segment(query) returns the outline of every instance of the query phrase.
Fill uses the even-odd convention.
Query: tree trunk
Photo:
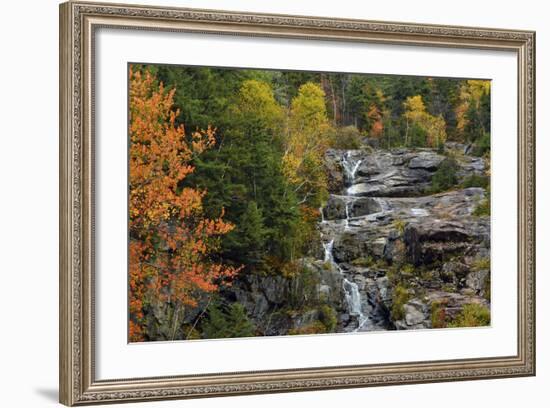
[[[174,309],[174,313],[172,317],[173,323],[172,329],[171,340],[175,340],[175,338],[177,331],[177,326],[179,318],[180,311],[180,307],[179,303],[177,303]]]

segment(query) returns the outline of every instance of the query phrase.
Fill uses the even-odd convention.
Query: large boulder
[[[347,214],[346,207],[348,205],[346,200],[339,196],[331,195],[329,199],[323,209],[322,208],[324,219],[326,220],[345,219]]]
[[[432,151],[424,151],[426,152],[421,152],[417,155],[411,158],[408,165],[409,169],[422,169],[426,170],[433,171],[437,170],[442,161],[445,159],[445,156],[436,153]]]
[[[360,234],[349,231],[350,232],[345,232],[334,242],[333,255],[336,262],[350,262],[366,254],[365,238],[364,234]]]
[[[429,151],[417,152],[405,149],[395,149],[390,151],[378,150],[361,158],[361,163],[358,169],[354,184],[347,189],[347,193],[357,196],[390,197],[403,197],[420,194],[428,187],[432,172],[436,170],[443,157]]]
[[[404,318],[394,322],[395,328],[399,330],[406,330],[432,328],[434,318],[439,318],[444,320],[445,325],[457,318],[467,304],[476,304],[489,308],[489,303],[484,298],[474,295],[467,295],[460,293],[452,293],[440,291],[428,291],[423,299],[413,298],[403,305],[403,312]]]
[[[461,262],[454,261],[450,261],[443,264],[440,271],[440,277],[443,282],[451,284],[457,288],[464,286],[465,278],[468,273],[469,269],[467,265]]]
[[[481,270],[475,270],[469,273],[468,274],[465,281],[465,286],[473,291],[477,294],[482,296],[486,296],[486,291],[490,290],[490,270],[486,269]]]
[[[333,264],[321,261],[307,262],[309,268],[316,270],[319,275],[318,291],[319,293],[319,300],[327,302],[339,308],[342,306],[342,285],[343,277],[342,275]]]
[[[410,262],[415,265],[427,265],[437,262],[444,264],[450,258],[476,252],[482,247],[488,245],[490,235],[488,222],[471,217],[466,217],[460,220],[456,219],[452,220],[426,219],[421,222],[407,224],[404,233],[404,240],[407,247],[407,253]]]
[[[349,206],[349,215],[352,217],[359,217],[375,213],[382,211],[382,208],[380,202],[373,198],[369,197],[360,197],[352,201]]]
[[[329,192],[337,194],[341,192],[344,187],[344,174],[343,169],[341,163],[342,151],[337,150],[333,149],[328,149],[325,154],[325,158],[324,163],[328,181],[328,188]]]
[[[390,150],[356,150],[348,151],[329,149],[325,155],[325,166],[327,170],[329,192],[336,194],[344,194],[356,196],[387,197],[406,197],[422,195],[431,185],[431,179],[446,157],[436,152],[432,149],[409,149],[402,148]],[[456,154],[457,172],[457,177],[461,181],[471,175],[481,175],[485,170],[485,163],[482,158],[466,156],[461,154]],[[357,165],[353,180],[349,180],[349,171],[345,171],[350,159]]]

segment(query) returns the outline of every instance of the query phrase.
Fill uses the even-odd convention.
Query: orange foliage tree
[[[215,141],[213,128],[186,135],[183,125],[176,126],[175,120],[179,112],[173,110],[174,89],[168,91],[148,72],[131,67],[129,74],[130,84],[129,214],[129,308],[130,314],[129,331],[130,341],[142,341],[147,339],[147,327],[143,308],[161,304],[170,305],[169,323],[171,338],[175,338],[178,328],[179,320],[187,307],[195,308],[205,293],[217,291],[221,284],[230,284],[230,278],[238,272],[238,268],[223,265],[215,262],[212,258],[219,246],[220,236],[232,230],[234,225],[223,221],[223,211],[218,219],[206,219],[203,214],[202,199],[207,191],[182,186],[182,182],[194,169],[191,163],[194,156],[213,146]]]
[[[372,123],[369,134],[372,137],[378,138],[382,136],[384,128],[383,121],[383,116],[381,110],[373,102],[370,107],[367,113],[367,117]]]

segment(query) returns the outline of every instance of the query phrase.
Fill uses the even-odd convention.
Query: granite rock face
[[[449,145],[456,163],[457,186],[449,191],[436,194],[428,194],[432,178],[447,157],[431,149],[406,149],[384,150],[369,148],[350,151],[328,150],[326,157],[331,195],[323,211],[323,219],[319,227],[325,250],[324,258],[343,279],[354,284],[342,290],[344,298],[339,324],[341,331],[432,328],[433,312],[443,313],[449,321],[459,315],[465,305],[475,303],[488,308],[490,296],[490,220],[488,216],[476,216],[475,209],[486,197],[485,189],[476,187],[460,188],[460,182],[473,175],[480,176],[486,171],[483,159],[466,155],[464,145]],[[400,299],[395,292],[397,286],[404,287],[406,296]]]
[[[268,336],[302,331],[327,319],[327,310],[314,305],[324,304],[333,312],[337,332],[385,330],[427,329],[433,326],[434,318],[440,315],[449,320],[456,318],[466,305],[475,304],[490,308],[490,217],[475,215],[475,209],[486,197],[485,189],[476,187],[464,188],[459,187],[437,194],[428,194],[432,178],[447,157],[432,149],[404,149],[384,150],[365,145],[361,150],[328,150],[325,156],[325,167],[331,196],[321,210],[322,215],[318,227],[322,245],[314,257],[298,261],[306,272],[293,276],[243,275],[223,294],[228,300],[242,304],[260,332]],[[483,159],[466,155],[466,146],[454,144],[448,146],[457,164],[456,173],[459,183],[472,175],[483,175],[486,169]]]
[[[432,149],[357,150],[349,151],[342,151],[329,149],[325,156],[330,191],[335,194],[343,192],[348,195],[357,196],[386,197],[406,197],[422,195],[430,185],[431,178],[446,157]],[[472,174],[482,175],[485,169],[485,165],[482,158],[461,155],[458,161],[458,175],[461,180]],[[358,166],[353,177],[353,183],[351,183],[345,171],[346,163],[352,160]]]

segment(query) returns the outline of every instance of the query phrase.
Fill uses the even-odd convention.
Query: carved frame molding
[[[294,391],[523,376],[535,375],[535,32],[525,31],[295,16],[80,2],[66,2],[60,6],[60,402],[68,405]],[[185,376],[120,379],[97,381],[94,377],[94,292],[93,203],[94,191],[93,168],[94,128],[93,62],[94,30],[99,27],[129,29],[195,32],[234,35],[372,42],[388,44],[435,46],[515,51],[518,57],[518,347],[517,355],[490,358],[317,368]]]

